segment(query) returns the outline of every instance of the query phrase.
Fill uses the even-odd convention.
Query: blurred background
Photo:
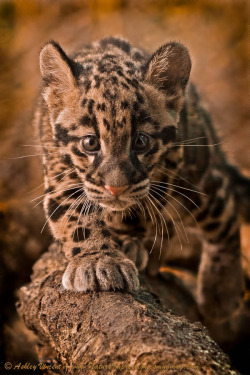
[[[31,119],[34,105],[40,87],[39,59],[39,51],[46,41],[54,39],[69,53],[89,42],[104,36],[121,35],[137,46],[142,47],[152,52],[165,42],[179,40],[189,48],[193,63],[191,78],[200,93],[204,107],[208,110],[221,139],[223,148],[231,162],[245,174],[250,176],[250,138],[248,94],[248,74],[247,1],[235,0],[104,0],[60,0],[56,1],[16,0],[10,1],[0,0],[0,158],[0,248],[0,292],[3,298],[1,316],[2,337],[0,362],[7,359],[17,363],[18,359],[31,362],[36,356],[32,345],[34,338],[31,333],[27,333],[16,315],[14,305],[16,289],[29,280],[33,263],[48,246],[51,239],[49,233],[39,234],[44,222],[44,216],[40,205],[34,209],[31,200],[43,193],[42,178],[39,156],[22,157],[26,155],[39,154],[38,149],[22,145],[31,145],[35,143]],[[244,251],[244,265],[246,272],[250,274],[247,259],[250,247],[249,230],[245,225],[242,229],[242,243]],[[244,367],[243,361],[233,358],[238,367]]]

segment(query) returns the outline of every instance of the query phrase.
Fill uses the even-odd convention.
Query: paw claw
[[[119,268],[115,265],[111,264],[105,259],[104,261],[98,262],[96,271],[96,275],[100,286],[102,290],[117,289],[124,289],[124,284],[123,279],[119,271]]]
[[[138,272],[133,262],[125,257],[121,252],[115,252],[108,255],[101,254],[97,256],[88,255],[83,258],[76,258],[71,261],[67,267],[63,276],[62,281],[64,288],[68,290],[75,290],[81,292],[85,292],[97,290],[102,290],[102,291],[119,289],[120,290],[134,291],[139,288]]]
[[[74,289],[80,292],[85,292],[88,290],[94,289],[95,283],[95,277],[93,269],[87,269],[84,267],[78,267],[76,270],[74,282]]]
[[[65,289],[70,290],[74,289],[74,286],[72,282],[72,275],[74,271],[74,268],[72,264],[70,263],[67,267],[62,278],[62,284]]]
[[[128,259],[127,262],[126,267],[123,263],[120,267],[121,272],[123,276],[126,281],[127,286],[127,290],[131,291],[136,290],[138,290],[139,287],[138,272],[134,264]]]

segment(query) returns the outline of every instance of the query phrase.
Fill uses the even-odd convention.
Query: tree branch
[[[228,357],[208,335],[206,330],[199,322],[191,323],[184,317],[175,315],[163,307],[176,305],[180,312],[186,309],[193,320],[198,319],[196,307],[190,295],[184,293],[181,286],[160,279],[153,281],[143,278],[139,292],[133,295],[121,292],[106,292],[86,294],[67,291],[62,288],[61,282],[62,274],[66,265],[66,261],[63,255],[54,244],[50,249],[35,265],[31,283],[21,288],[19,292],[19,302],[17,306],[18,311],[28,328],[34,331],[39,339],[41,348],[49,348],[57,353],[57,359],[62,374],[72,373],[73,368],[75,374],[114,374],[120,373],[125,374],[181,374],[239,374],[231,369]],[[40,350],[40,360],[45,351]]]

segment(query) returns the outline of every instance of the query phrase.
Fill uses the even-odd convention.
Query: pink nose
[[[115,195],[118,196],[122,194],[129,186],[129,185],[122,186],[118,187],[108,186],[110,185],[105,185],[105,189],[108,190],[111,195]]]

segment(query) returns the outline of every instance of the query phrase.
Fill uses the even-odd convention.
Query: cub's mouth
[[[138,201],[144,199],[149,194],[146,190],[144,194],[140,194],[140,196],[134,197],[124,196],[104,197],[106,196],[101,197],[93,196],[86,191],[86,193],[90,201],[104,208],[106,208],[110,210],[111,211],[121,211],[125,210],[130,207],[136,205]]]
[[[135,205],[141,200],[147,197],[149,190],[149,179],[140,186],[130,186],[116,187],[106,186],[102,187],[98,186],[98,190],[92,188],[87,182],[85,185],[85,191],[87,196],[90,201],[112,211],[121,211],[125,210],[130,207]]]
[[[123,200],[117,197],[116,199],[104,201],[103,202],[99,202],[99,205],[102,207],[107,208],[111,211],[121,211],[125,210],[135,204],[135,202],[131,202]]]

